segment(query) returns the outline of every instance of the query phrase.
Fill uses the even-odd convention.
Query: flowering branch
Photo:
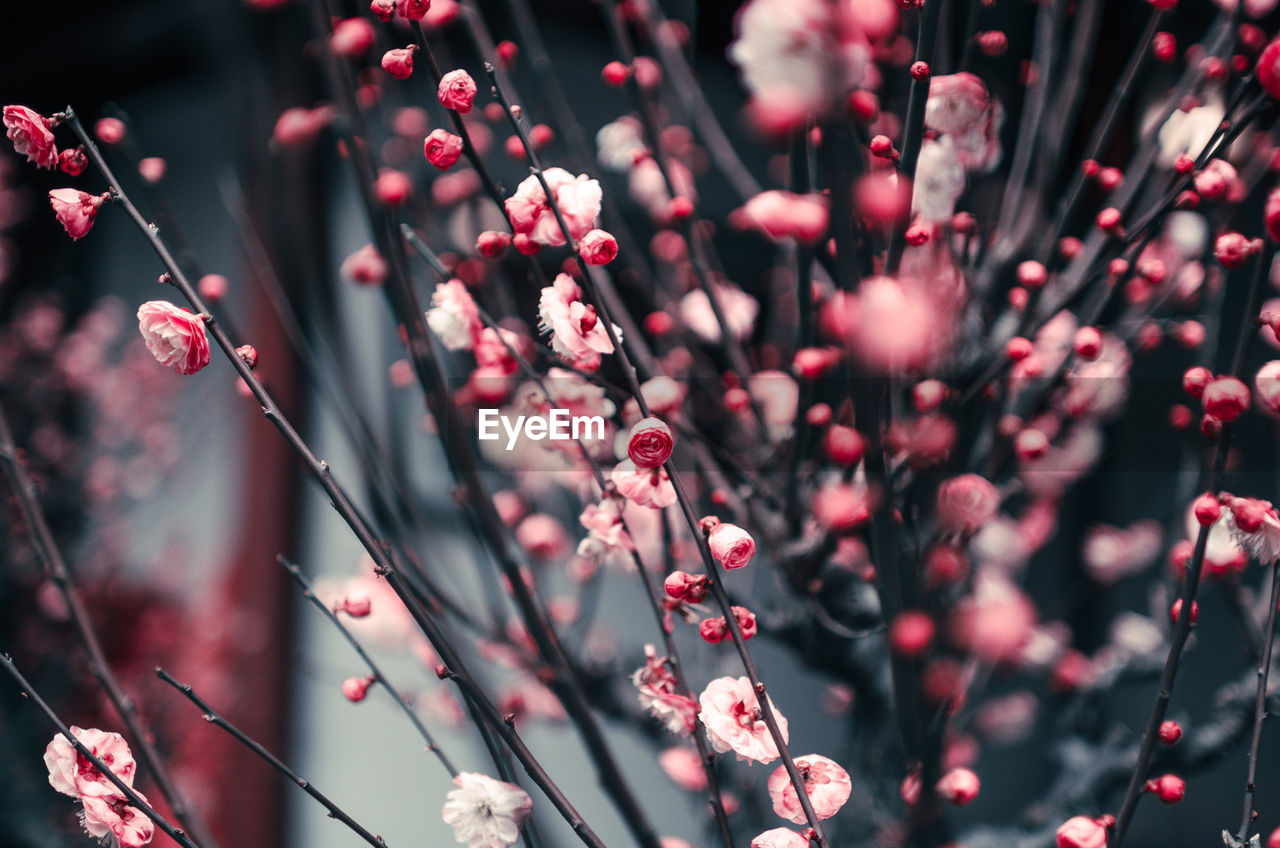
[[[345,825],[370,845],[380,848],[385,844],[382,838],[371,833],[330,800],[311,783],[297,774],[260,744],[218,713],[194,691],[190,685],[179,682],[163,669],[158,667],[155,672],[159,679],[176,689],[202,711],[205,721],[221,729],[300,788],[325,808],[331,817]]]
[[[18,449],[4,415],[0,410],[0,461],[25,523],[35,542],[34,546],[46,575],[62,599],[79,640],[83,646],[90,670],[128,730],[133,744],[160,792],[168,803],[176,819],[207,847],[215,844],[176,786],[133,699],[127,694],[110,667],[83,601],[45,519],[37,498],[35,486],[19,458]]]
[[[459,773],[414,711],[394,687],[335,612],[316,596],[310,583],[302,573],[298,565],[279,555],[276,560],[291,575],[302,591],[303,597],[326,617],[339,631],[368,667],[374,678],[380,684],[410,721],[426,744],[427,750],[433,753],[452,778]]]
[[[159,828],[183,848],[201,848],[184,831],[170,823],[153,808],[148,803],[137,791],[111,769],[91,750],[78,739],[19,671],[11,656],[0,652],[0,663],[23,691],[24,696],[32,700],[82,757],[86,760],[128,799],[130,805],[138,809]]]
[[[1267,687],[1274,644],[1277,608],[1280,603],[1280,560],[1271,566],[1269,601],[1266,626],[1264,632],[1264,647],[1262,656],[1257,668],[1257,692],[1254,711],[1253,727],[1248,757],[1248,763],[1241,824],[1236,839],[1242,844],[1246,843],[1251,825],[1256,816],[1254,805],[1256,790],[1255,783],[1263,724],[1267,714]]]

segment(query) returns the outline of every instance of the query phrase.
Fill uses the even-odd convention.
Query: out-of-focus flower
[[[950,221],[955,212],[956,203],[964,191],[966,182],[965,170],[954,144],[948,135],[939,140],[925,142],[922,146],[918,158],[913,186],[912,211],[924,221],[930,223],[944,223]]]
[[[794,238],[802,242],[812,244],[827,233],[829,215],[827,198],[817,194],[800,194],[779,190],[771,190],[760,193],[749,199],[742,208],[738,218],[741,225],[759,230],[775,240],[787,238]]]
[[[689,791],[700,792],[707,788],[707,778],[700,755],[692,748],[680,746],[665,749],[659,755],[658,759],[660,767],[678,786]]]
[[[179,374],[188,375],[193,374],[207,366],[210,361],[210,350],[203,319],[166,301],[149,301],[140,306],[137,313],[140,331],[148,350],[160,364],[173,367]]]
[[[742,339],[750,335],[759,311],[759,304],[755,299],[735,286],[728,284],[712,283],[712,289],[715,293],[716,301],[730,334],[735,338]],[[719,343],[721,336],[720,326],[712,309],[710,300],[703,289],[697,288],[686,294],[679,302],[679,313],[684,325],[705,342],[712,344]]]
[[[937,505],[939,521],[947,528],[973,534],[998,511],[1000,501],[999,491],[989,481],[977,474],[964,474],[945,481],[939,486],[937,494]]]
[[[952,639],[958,645],[990,664],[1016,663],[1032,635],[1036,619],[1035,608],[1027,597],[1007,578],[983,571],[977,577],[973,594],[962,599],[953,610],[950,626]]]
[[[1056,835],[1056,842],[1057,848],[1105,848],[1107,841],[1107,833],[1104,827],[1095,820],[1082,816],[1076,816],[1068,820],[1058,828]]]
[[[388,269],[387,263],[372,244],[368,244],[349,255],[342,263],[339,270],[343,276],[361,285],[377,285],[384,282]]]
[[[669,732],[676,734],[690,734],[694,728],[699,705],[691,698],[677,693],[677,683],[668,658],[659,656],[652,645],[645,645],[646,664],[635,672],[632,679],[639,693],[640,702],[651,715],[661,721]]]
[[[518,786],[499,781],[482,774],[462,772],[452,780],[457,788],[450,791],[442,812],[443,821],[453,828],[457,841],[471,848],[505,848],[518,840],[521,827],[532,811],[532,798]]]
[[[477,306],[462,281],[453,279],[437,285],[432,296],[432,306],[426,313],[426,319],[429,326],[447,349],[456,351],[473,348],[475,338],[482,327]]]

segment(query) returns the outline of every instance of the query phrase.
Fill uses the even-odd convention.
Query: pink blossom
[[[568,274],[558,274],[552,285],[542,289],[539,303],[540,331],[551,333],[551,346],[554,351],[569,360],[598,359],[599,354],[613,353],[614,348],[604,325],[597,315],[594,307],[581,301],[581,290]],[[614,326],[615,336],[620,337],[621,329]]]
[[[1162,538],[1159,522],[1141,521],[1126,529],[1107,525],[1097,525],[1086,531],[1083,548],[1083,557],[1087,572],[1092,579],[1103,584],[1113,583],[1122,578],[1140,572],[1159,554]]]
[[[518,840],[521,827],[532,811],[532,798],[518,786],[499,781],[482,774],[463,772],[454,777],[453,782],[456,788],[450,791],[442,813],[443,821],[454,829],[456,839],[470,848],[505,848]]]
[[[716,301],[729,332],[734,338],[743,339],[751,335],[760,306],[755,299],[737,287],[726,283],[712,283],[712,289],[715,293]],[[702,288],[696,288],[684,296],[679,303],[679,315],[684,324],[701,339],[710,344],[720,343],[721,329],[706,293]]]
[[[964,806],[972,802],[980,792],[980,780],[974,772],[966,768],[953,768],[943,775],[936,787],[939,796],[945,800],[958,806]]]
[[[939,140],[924,142],[919,154],[913,184],[912,209],[924,222],[936,224],[949,222],[955,212],[956,203],[964,191],[966,184],[965,169],[953,141],[946,135]]]
[[[809,848],[810,843],[802,836],[786,827],[771,829],[760,834],[753,838],[750,844],[752,848]]]
[[[692,698],[678,693],[678,686],[668,658],[659,656],[652,645],[645,645],[646,664],[633,674],[632,681],[637,688],[640,701],[649,714],[661,721],[668,731],[675,734],[689,734],[695,728],[698,705]]]
[[[179,374],[188,375],[193,374],[207,366],[210,361],[210,350],[203,319],[166,301],[150,301],[141,305],[137,312],[139,328],[147,348],[160,364],[173,367]]]
[[[661,419],[650,417],[637,422],[632,428],[628,437],[628,455],[637,468],[653,468],[665,464],[672,454],[674,442],[670,429]]]
[[[696,750],[688,747],[678,746],[665,749],[659,755],[658,759],[660,767],[681,788],[694,792],[704,791],[707,787],[707,777],[700,757]]]
[[[676,494],[665,469],[660,467],[648,469],[638,469],[632,460],[628,459],[619,463],[611,472],[610,477],[620,493],[636,505],[659,509],[670,506],[677,502]]]
[[[59,792],[74,798],[119,793],[119,789],[113,784],[60,733],[48,743],[44,756],[44,762],[48,770],[50,785]],[[96,729],[83,729],[72,725],[71,733],[126,784],[132,787],[137,768],[127,743],[120,734]]]
[[[741,568],[747,565],[756,552],[756,544],[751,535],[739,526],[728,523],[719,523],[711,530],[707,540],[712,555],[721,566],[729,570]]]
[[[569,228],[571,237],[576,240],[583,238],[594,228],[601,209],[602,191],[599,182],[583,174],[575,177],[563,168],[546,168],[542,174]],[[564,245],[565,238],[558,221],[548,202],[547,195],[536,175],[531,175],[519,184],[514,195],[506,200],[504,206],[517,234],[528,234],[535,243],[550,246]]]
[[[1236,542],[1255,560],[1263,564],[1271,564],[1280,558],[1280,517],[1271,502],[1257,499],[1232,497],[1224,493],[1223,499],[1228,505],[1227,524]]]
[[[534,556],[544,559],[553,559],[561,557],[567,552],[569,545],[567,533],[558,519],[545,513],[534,513],[524,518],[516,527],[516,538],[519,544]]]
[[[325,128],[332,119],[334,112],[331,106],[321,106],[314,108],[294,107],[284,110],[278,118],[273,128],[272,139],[274,143],[285,149],[293,149],[298,148],[310,142]]]
[[[334,54],[348,58],[359,58],[366,54],[373,46],[376,36],[373,26],[368,20],[360,17],[353,17],[337,21],[330,37],[330,48]]]
[[[443,129],[435,129],[426,138],[424,144],[424,156],[432,165],[441,170],[446,170],[456,163],[463,153],[464,145],[462,138]]]
[[[826,819],[835,815],[849,799],[852,787],[848,772],[830,758],[816,754],[795,757],[795,764],[804,780],[805,789],[815,813],[819,819]],[[805,824],[807,820],[796,790],[784,766],[780,766],[768,777],[767,786],[775,814],[796,824]]]
[[[958,645],[990,664],[1005,664],[1017,662],[1032,636],[1036,620],[1036,611],[1030,600],[1012,583],[1005,577],[983,572],[976,579],[973,594],[962,599],[953,610],[950,625],[952,640]]]
[[[845,533],[860,527],[870,519],[871,502],[865,486],[836,480],[820,488],[814,495],[811,502],[811,509],[815,520],[820,527],[829,532],[836,533]]]
[[[745,222],[774,239],[793,238],[811,244],[823,236],[827,230],[829,214],[827,198],[817,194],[800,194],[779,190],[769,190],[761,193],[749,199],[741,211]]]
[[[994,485],[978,474],[964,474],[943,482],[937,491],[937,505],[939,521],[949,529],[973,533],[995,514],[1000,504],[1000,495]]]
[[[900,374],[918,371],[938,358],[950,343],[954,330],[954,315],[946,310],[951,293],[935,290],[936,282],[927,285],[915,279],[879,276],[863,280],[857,294],[840,293],[829,299],[822,309],[822,321],[829,334],[845,342],[869,366],[879,371]]]
[[[1107,832],[1096,820],[1083,816],[1075,816],[1061,825],[1056,832],[1056,842],[1057,848],[1105,848],[1107,841]]]
[[[13,143],[18,154],[27,156],[28,161],[42,168],[51,168],[57,163],[58,155],[53,134],[49,127],[49,120],[25,106],[9,105],[3,108],[3,124],[7,131],[7,136]]]
[[[411,44],[406,47],[388,50],[381,59],[381,66],[388,74],[397,79],[406,79],[412,75],[414,64],[414,56],[418,48],[416,44]]]
[[[578,251],[586,263],[590,265],[605,265],[611,262],[616,258],[618,251],[617,240],[609,233],[600,229],[592,229],[578,241]]]
[[[409,20],[419,21],[424,19],[427,15],[432,5],[431,0],[396,0],[396,7],[401,16]]]
[[[82,821],[87,833],[116,848],[140,848],[150,842],[154,835],[154,823],[139,809],[128,805],[123,797],[111,794],[100,796],[84,796]]]
[[[824,111],[831,102],[832,92],[847,81],[851,86],[859,83],[865,71],[865,56],[844,69],[837,62],[836,25],[832,5],[818,0],[752,0],[741,7],[735,18],[735,40],[729,47],[729,58],[740,70],[745,87],[757,98],[765,102],[786,102],[801,115]]]
[[[927,127],[939,133],[961,135],[967,132],[980,122],[989,106],[989,94],[986,86],[980,78],[968,72],[961,72],[949,75],[935,76],[930,79],[929,96],[926,106],[925,121]]]
[[[466,114],[470,112],[477,93],[476,83],[469,73],[461,69],[455,69],[443,75],[438,88],[438,99],[442,106],[456,111],[461,114]]]
[[[361,285],[378,285],[385,281],[388,269],[387,263],[372,244],[368,244],[351,254],[343,261],[340,267],[340,273],[345,277]]]
[[[1271,360],[1262,366],[1256,374],[1254,383],[1257,398],[1264,407],[1272,412],[1280,413],[1280,360]]]
[[[465,285],[459,279],[452,279],[446,282],[437,284],[432,296],[432,307],[426,311],[426,322],[446,348],[454,351],[472,348],[476,337],[482,328],[477,307]]]
[[[767,764],[778,757],[778,750],[762,717],[760,704],[748,677],[724,677],[711,681],[699,697],[701,709],[699,716],[705,727],[708,740],[717,752],[724,753],[732,750],[740,760],[752,760]],[[773,709],[783,742],[789,739],[787,721],[781,713]]]
[[[110,195],[94,195],[71,188],[50,190],[49,197],[53,211],[69,236],[74,240],[78,240],[87,234],[94,224],[99,207]]]
[[[589,535],[580,542],[576,553],[597,563],[602,562],[611,554],[619,551],[624,552],[634,550],[634,543],[627,532],[622,520],[622,506],[616,498],[606,498],[598,504],[587,504],[579,518],[579,522],[589,531]]]

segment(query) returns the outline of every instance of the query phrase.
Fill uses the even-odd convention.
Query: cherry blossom
[[[787,828],[783,827],[766,830],[753,838],[750,844],[752,848],[809,848],[810,842],[799,834]]]
[[[49,743],[44,754],[44,762],[48,770],[50,785],[60,793],[77,798],[87,795],[117,794],[119,790],[61,734],[57,734]],[[83,729],[72,725],[71,733],[126,784],[132,786],[137,768],[127,743],[120,734],[96,729]]]
[[[725,323],[731,335],[739,339],[745,338],[752,332],[759,309],[759,304],[755,299],[735,286],[727,284],[713,284],[712,288]],[[721,328],[711,307],[710,300],[704,290],[698,288],[691,291],[679,301],[679,314],[684,324],[701,339],[711,344],[719,343],[721,336]]]
[[[660,467],[650,468],[637,468],[632,460],[628,459],[619,463],[610,474],[611,481],[617,486],[619,492],[636,505],[659,509],[674,505],[677,499],[675,490],[665,469]]]
[[[767,764],[778,757],[779,752],[762,717],[760,704],[748,677],[724,677],[711,681],[699,697],[700,709],[699,717],[705,727],[708,740],[716,751],[722,753],[733,751],[740,760],[751,760]],[[775,707],[773,711],[784,743],[789,738],[787,720]]]
[[[518,841],[521,827],[532,811],[532,798],[519,787],[476,773],[462,772],[452,780],[456,788],[450,791],[442,813],[444,822],[453,828],[457,842],[472,848],[504,848]]]
[[[82,822],[86,832],[114,848],[140,848],[150,842],[154,835],[154,824],[141,810],[126,803],[124,798],[118,795],[87,796],[83,798]],[[145,802],[147,799],[139,794]]]
[[[741,568],[747,565],[756,552],[756,543],[749,533],[736,525],[725,523],[718,523],[709,533],[707,541],[713,557],[723,568],[731,570]]]
[[[659,656],[652,645],[646,645],[645,650],[646,657],[645,664],[633,674],[632,680],[637,689],[640,701],[649,714],[660,721],[668,731],[674,734],[687,734],[693,731],[698,713],[698,704],[692,698],[678,693],[678,684],[670,666],[670,658]]]
[[[594,228],[600,212],[603,195],[599,182],[583,174],[575,177],[563,168],[546,168],[542,174],[567,224],[572,238],[578,241]],[[506,199],[505,208],[516,233],[528,235],[536,244],[552,246],[563,245],[566,239],[558,221],[548,202],[547,194],[537,176],[533,175],[522,181],[513,196]]]
[[[665,464],[670,457],[674,447],[674,441],[669,427],[660,418],[650,417],[637,422],[632,428],[628,436],[627,453],[637,468],[653,468]]]
[[[440,81],[438,88],[438,99],[443,107],[457,111],[462,114],[470,113],[477,91],[476,83],[466,70],[456,69],[444,74]]]
[[[101,195],[94,195],[74,189],[66,188],[49,191],[50,203],[58,220],[72,240],[78,240],[86,235],[94,225],[99,207],[112,196],[108,193]]]
[[[551,334],[551,346],[554,351],[567,359],[578,362],[598,363],[600,354],[614,353],[613,344],[594,307],[582,301],[582,291],[568,274],[558,274],[552,285],[542,289],[539,303],[540,331]],[[613,327],[615,338],[621,338],[621,328]]]

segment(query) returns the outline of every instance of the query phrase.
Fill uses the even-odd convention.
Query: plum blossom
[[[193,374],[207,366],[210,361],[210,350],[203,319],[166,301],[149,301],[140,306],[137,313],[140,331],[148,350],[161,365],[172,366],[179,374],[188,375]]]
[[[599,229],[592,229],[579,240],[577,249],[579,254],[588,265],[606,265],[613,261],[618,255],[618,245],[615,237],[606,231]]]
[[[767,764],[779,756],[778,749],[762,717],[760,703],[749,679],[744,676],[739,678],[725,677],[711,681],[699,697],[701,709],[699,716],[706,730],[708,740],[718,753],[733,751],[740,760],[752,760]],[[782,738],[785,743],[789,738],[787,720],[775,707],[773,711]]]
[[[77,798],[87,795],[98,795],[118,793],[118,788],[113,784],[60,733],[49,742],[44,755],[44,762],[48,770],[50,785],[60,793]],[[126,784],[132,786],[137,768],[127,743],[120,734],[96,729],[83,729],[72,725],[71,733]]]
[[[613,553],[632,551],[636,548],[622,521],[622,506],[616,498],[606,498],[598,504],[588,504],[579,517],[579,522],[589,531],[589,535],[580,542],[577,551],[578,555],[597,563],[602,562]]]
[[[819,819],[826,819],[835,815],[849,799],[852,788],[849,773],[833,760],[818,754],[795,757],[795,764],[804,780],[805,789],[815,813]],[[807,820],[796,790],[784,766],[780,766],[768,777],[767,786],[775,814],[796,824],[805,824]]]
[[[933,77],[930,81],[929,99],[926,104],[925,121],[927,127],[951,139],[965,168],[973,173],[987,173],[997,165],[1002,152],[998,134],[1005,115],[1000,100],[990,95],[984,82],[975,75],[965,72],[955,74]]]
[[[462,772],[452,780],[457,788],[450,791],[442,812],[444,822],[454,828],[456,841],[471,848],[505,848],[518,840],[521,827],[532,811],[532,798],[518,786],[499,781],[482,774]]]
[[[652,468],[665,464],[672,454],[674,442],[670,429],[660,418],[650,417],[637,422],[632,428],[628,436],[627,452],[629,457],[638,468]]]
[[[980,529],[987,520],[994,516],[1000,505],[1000,495],[994,485],[978,474],[966,474],[948,479],[939,487],[937,495],[937,508],[940,522],[949,529],[972,533]]]
[[[452,279],[446,282],[437,284],[432,296],[433,305],[426,313],[427,323],[446,348],[453,351],[473,348],[475,338],[482,327],[477,307],[462,280]]]
[[[756,195],[747,201],[740,213],[743,224],[764,233],[772,239],[796,238],[800,241],[811,244],[823,236],[827,230],[829,215],[827,199],[820,194],[800,194],[779,190],[769,190]]]
[[[611,171],[622,172],[629,170],[646,150],[642,126],[639,120],[630,116],[625,116],[603,126],[596,134],[597,159],[601,166]]]
[[[704,791],[707,787],[707,778],[700,755],[692,748],[681,746],[664,749],[658,756],[659,765],[671,780],[684,789],[695,792]]]
[[[154,835],[154,823],[138,808],[128,805],[123,797],[118,795],[90,796],[86,795],[83,799],[82,824],[88,834],[115,848],[140,848],[150,842]],[[138,793],[145,801],[146,797]]]
[[[1086,531],[1083,548],[1083,555],[1086,571],[1092,579],[1103,584],[1110,584],[1124,577],[1140,572],[1159,554],[1162,538],[1159,522],[1139,521],[1127,528],[1123,528],[1106,525],[1097,525]]]
[[[759,304],[754,298],[737,287],[729,284],[711,283],[722,316],[731,335],[742,340],[751,334],[759,309]],[[679,315],[685,326],[701,339],[710,344],[720,343],[721,329],[706,293],[702,288],[692,290],[681,299],[679,305]]]
[[[648,468],[637,468],[630,458],[619,463],[611,472],[610,477],[620,493],[636,505],[659,509],[673,505],[677,499],[674,487],[666,471],[662,467]]]
[[[691,697],[679,694],[677,682],[668,658],[658,655],[653,645],[645,645],[646,664],[633,674],[632,681],[638,691],[640,702],[649,714],[660,721],[669,732],[676,734],[690,734],[696,725],[698,705]]]
[[[614,348],[604,325],[598,317],[594,307],[583,302],[581,290],[568,274],[558,274],[552,285],[542,289],[539,303],[540,331],[551,333],[551,346],[554,351],[569,360],[580,362],[598,363],[600,354],[612,353]],[[615,338],[621,338],[621,329],[614,325]]]
[[[1253,559],[1263,564],[1271,564],[1280,558],[1280,517],[1271,502],[1252,498],[1238,498],[1223,492],[1221,499],[1227,507],[1224,517],[1234,540]]]
[[[86,235],[94,225],[98,210],[102,203],[111,197],[110,193],[94,195],[71,188],[50,190],[49,195],[52,208],[59,222],[72,240],[78,240]]]
[[[49,126],[49,120],[33,110],[21,105],[8,105],[3,108],[3,122],[7,136],[13,143],[18,154],[27,156],[28,161],[41,168],[50,169],[57,163],[58,157],[54,136]]]
[[[658,221],[665,221],[671,216],[672,197],[667,184],[668,177],[677,195],[695,203],[698,197],[692,173],[679,159],[670,158],[665,161],[666,174],[665,178],[662,169],[652,157],[646,156],[635,163],[630,170],[628,181],[628,196],[645,209],[652,218]]]
[[[467,71],[460,69],[455,69],[443,75],[438,86],[438,99],[442,106],[456,111],[461,114],[466,114],[470,112],[477,93],[477,86],[474,80]]]
[[[1203,104],[1186,110],[1181,109],[1174,111],[1160,128],[1157,135],[1157,142],[1160,148],[1159,163],[1168,168],[1181,156],[1198,157],[1218,129],[1225,115],[1225,107],[1220,93],[1214,92],[1208,96]]]
[[[599,182],[583,174],[575,177],[563,168],[546,168],[542,174],[569,228],[571,237],[575,240],[580,239],[594,228],[601,209],[602,191]],[[516,234],[527,234],[535,243],[550,246],[564,245],[565,237],[557,219],[548,202],[547,194],[537,176],[531,175],[519,184],[514,195],[505,201],[505,208]]]
[[[750,844],[751,848],[809,848],[810,842],[799,834],[785,827],[769,829],[754,837]]]
[[[1036,620],[1036,611],[1030,600],[1006,577],[984,571],[977,576],[973,594],[964,598],[956,605],[951,618],[951,636],[955,643],[990,664],[996,664],[1016,662],[1032,636]]]
[[[965,170],[954,143],[949,136],[942,136],[940,140],[924,142],[918,158],[913,186],[912,211],[927,223],[942,223],[950,221],[955,211],[956,203],[965,189]]]
[[[728,523],[718,523],[709,534],[707,540],[712,555],[723,568],[730,570],[745,567],[757,551],[755,541],[747,531],[736,525]]]
[[[432,165],[441,170],[446,170],[458,161],[464,151],[464,143],[461,137],[438,127],[428,135],[424,142],[424,156]]]

